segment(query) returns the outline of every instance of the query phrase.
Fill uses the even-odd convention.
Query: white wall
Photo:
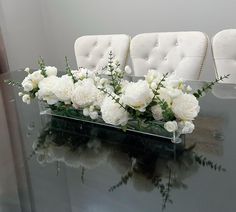
[[[70,58],[72,66],[75,66],[75,62],[73,46],[75,40],[78,36],[90,34],[128,33],[132,36],[139,33],[145,32],[168,31],[175,31],[198,30],[205,32],[210,36],[223,29],[228,28],[236,28],[235,7],[235,0],[229,0],[225,1],[221,0],[188,0],[118,0],[65,0],[0,0],[3,6],[5,23],[5,37],[10,66],[12,70],[29,65],[34,65],[38,55],[43,55],[47,62],[58,66],[59,67],[64,67],[64,56],[66,55]],[[209,54],[208,59],[202,77],[206,79],[211,79],[214,75],[213,65]]]

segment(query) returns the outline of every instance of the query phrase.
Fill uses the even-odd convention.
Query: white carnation
[[[55,96],[56,85],[58,85],[58,82],[59,78],[55,76],[50,76],[46,78],[45,78],[39,82],[38,86],[39,88],[38,94],[37,94],[39,99],[45,100],[50,105],[54,104],[58,102],[58,99],[56,95]]]
[[[142,80],[137,81],[139,82],[131,82],[127,85],[123,95],[122,100],[126,105],[128,105],[133,108],[142,112],[145,111],[146,108],[151,101],[154,96],[154,95],[152,91],[149,87],[146,81]]]
[[[160,106],[161,105],[155,105],[151,107],[152,114],[155,120],[159,120],[163,119],[163,117],[162,112],[163,112]]]
[[[72,92],[74,88],[74,85],[72,77],[67,75],[63,75],[62,77],[57,80],[57,85],[55,85],[55,90],[54,92],[59,101],[61,101],[65,103],[66,104],[70,104],[71,102],[71,98]]]
[[[116,125],[126,125],[128,121],[129,115],[127,111],[123,108],[116,102],[110,97],[106,96],[101,106],[101,111],[103,120],[107,123],[109,124]]]
[[[164,124],[164,128],[169,132],[174,132],[178,129],[178,125],[176,121],[169,121]]]
[[[57,74],[57,68],[53,66],[47,66],[45,67],[46,73],[46,75],[49,76],[56,76]]]
[[[99,91],[94,84],[94,81],[91,79],[85,79],[82,81],[80,81],[75,84],[75,89],[73,90],[71,99],[74,107],[76,108],[89,106],[90,105],[94,102],[96,101],[98,94]]]
[[[177,118],[178,118],[185,121],[192,121],[198,115],[200,108],[199,103],[195,96],[194,96],[191,94],[183,94],[174,99],[172,105],[172,110]]]

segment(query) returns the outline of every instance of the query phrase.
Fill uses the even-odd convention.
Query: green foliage
[[[211,90],[214,85],[219,82],[222,81],[230,76],[230,74],[222,76],[217,79],[216,79],[212,82],[207,83],[207,84],[200,89],[199,89],[194,93],[193,94],[197,99],[203,96],[210,90]]]
[[[132,171],[128,171],[125,175],[121,177],[121,181],[119,182],[115,185],[111,187],[110,187],[108,191],[111,192],[112,192],[116,189],[125,184],[126,185],[131,177],[133,176],[133,172]]]
[[[72,73],[71,68],[69,64],[68,58],[65,56],[66,67],[66,71],[67,75],[72,77],[74,83],[78,82],[77,81]]]
[[[124,77],[124,72],[120,70],[118,72],[120,65],[118,61],[114,63],[114,57],[112,51],[110,51],[109,54],[108,61],[108,65],[102,69],[106,71],[107,71],[109,76],[111,79],[110,86],[112,86],[114,90],[114,93],[118,95],[121,94],[121,83]]]
[[[13,81],[8,79],[9,80],[4,80],[4,82],[12,86],[15,86],[19,88],[23,88],[22,87],[21,83]]]
[[[225,172],[226,170],[226,169],[216,163],[213,162],[207,159],[205,156],[201,155],[200,156],[195,153],[194,156],[195,160],[199,165],[213,169],[217,171],[222,172],[220,171]]]
[[[43,58],[41,56],[39,60],[38,59],[38,64],[41,71],[41,74],[45,77],[47,77],[46,70],[46,66]]]

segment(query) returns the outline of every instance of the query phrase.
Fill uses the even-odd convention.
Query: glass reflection
[[[119,187],[124,186],[128,183],[132,185],[137,191],[151,192],[156,189],[160,192],[162,199],[162,210],[164,210],[168,204],[172,204],[173,200],[171,196],[171,191],[175,189],[187,189],[188,187],[185,180],[195,174],[202,165],[216,171],[226,171],[223,167],[209,160],[195,151],[196,144],[194,142],[189,146],[182,144],[177,145],[161,138],[152,137],[120,131],[112,128],[108,128],[91,124],[84,124],[83,122],[47,116],[43,116],[43,128],[39,137],[33,144],[33,151],[29,158],[31,158],[35,155],[39,164],[56,163],[56,168],[57,174],[60,174],[60,163],[63,163],[70,167],[77,168],[81,168],[81,178],[82,184],[86,179],[86,172],[103,164],[110,164],[120,175],[120,181],[115,183],[108,188],[108,192],[115,192]]]

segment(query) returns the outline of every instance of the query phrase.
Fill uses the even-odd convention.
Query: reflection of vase
[[[0,73],[3,73],[9,71],[9,65],[8,67],[7,57],[5,49],[5,47],[2,36],[1,32],[1,28],[0,30]]]
[[[160,140],[167,141],[165,142],[170,141],[173,143],[182,143],[184,144],[185,139],[185,135],[181,135],[178,133],[170,133],[165,130],[163,126],[164,126],[164,122],[156,121],[148,121],[144,123],[140,123],[139,121],[135,120],[129,120],[127,124],[127,129],[125,129],[126,133],[128,132],[136,134],[140,134],[144,135],[148,137],[157,137],[159,141]],[[61,108],[54,106],[50,106],[45,103],[46,102],[40,101],[39,102],[40,114],[43,115],[47,115],[81,121],[82,122],[87,124],[88,125],[99,125],[107,128],[114,129],[119,129],[119,132],[124,132],[121,127],[105,123],[100,116],[95,120],[90,119],[89,117],[85,117],[83,114],[82,110],[79,110],[74,108],[70,106]]]

